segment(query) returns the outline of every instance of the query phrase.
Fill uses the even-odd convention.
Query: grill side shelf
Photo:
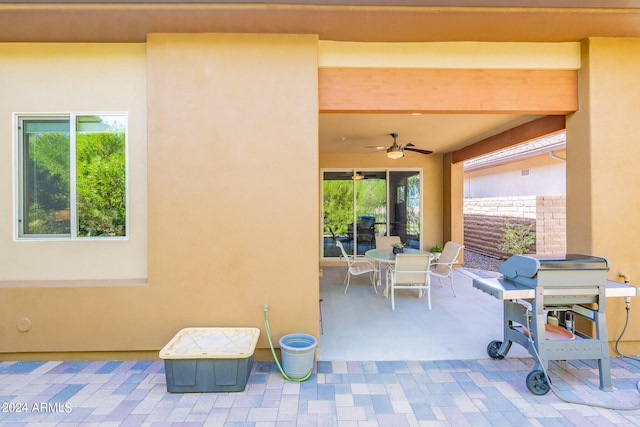
[[[487,279],[479,278],[473,278],[473,286],[478,289],[500,300],[521,299],[530,299],[534,298],[535,294],[534,290],[531,288],[519,286],[514,283],[504,279],[491,278]]]
[[[535,292],[534,288],[526,287],[505,279],[493,278],[473,278],[473,286],[478,289],[500,300],[517,299],[531,299],[535,297]],[[640,296],[640,288],[635,286],[609,280],[606,280],[606,297],[625,297]],[[552,295],[557,292],[572,294],[566,289],[556,291],[547,289],[548,295]]]

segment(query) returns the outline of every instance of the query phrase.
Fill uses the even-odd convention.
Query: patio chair
[[[371,283],[374,289],[374,292],[377,293],[376,286],[376,280],[377,270],[376,266],[363,256],[358,256],[348,255],[341,241],[336,241],[336,245],[340,250],[347,263],[347,273],[344,281],[345,287],[344,293],[346,293],[348,289],[352,275],[356,276],[358,275],[369,274]]]
[[[454,295],[456,296],[452,275],[453,266],[459,262],[457,258],[464,246],[455,242],[449,241],[445,245],[442,253],[437,262],[431,264],[431,274],[437,277],[441,287],[443,287],[441,279],[444,278],[448,278]]]
[[[338,241],[342,242],[344,244],[348,244],[351,239],[351,238],[348,237],[343,235],[336,235],[336,234],[331,226],[327,225],[327,227],[332,237],[334,244]]]
[[[395,310],[395,304],[394,295],[396,289],[417,289],[419,299],[426,293],[428,301],[428,307],[431,311],[430,278],[430,271],[431,255],[427,253],[425,254],[403,254],[397,254],[395,266],[388,266],[386,281],[385,296],[391,293],[391,297],[392,309]]]
[[[357,226],[357,237],[358,245],[362,244],[367,248],[372,248],[375,241],[375,216],[361,216],[359,222]]]
[[[387,248],[392,246],[393,244],[397,243],[401,243],[401,241],[399,236],[376,236],[375,238],[376,244],[376,248]]]

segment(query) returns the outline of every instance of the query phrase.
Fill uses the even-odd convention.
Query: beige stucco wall
[[[444,187],[443,192],[444,196],[443,209],[443,241],[452,241],[462,243],[464,242],[464,204],[463,199],[464,187],[463,162],[452,163],[452,154],[449,153],[443,157],[443,183]],[[464,263],[464,251],[461,257],[457,258]]]
[[[546,153],[524,159],[512,161],[508,163],[465,171],[465,198],[509,197],[537,195],[566,195],[566,171],[565,162]],[[561,158],[566,158],[566,149],[553,151],[555,155]]]
[[[263,306],[268,303],[271,329],[274,339],[288,332],[304,332],[319,335],[318,238],[319,205],[317,197],[318,171],[317,39],[312,36],[226,35],[150,35],[148,39],[149,179],[149,284],[162,297],[156,298],[154,311],[164,325],[157,333],[167,337],[179,327],[203,325],[220,326],[263,326]],[[264,328],[258,346],[267,347]]]
[[[640,205],[640,177],[635,162],[640,156],[638,137],[640,133],[640,86],[637,79],[640,74],[640,39],[591,39],[582,43],[582,68],[579,74],[580,104],[579,111],[567,118],[567,238],[568,252],[588,253],[608,257],[611,263],[609,278],[620,281],[619,273],[627,274],[635,285],[640,284],[640,266],[637,261],[640,250],[640,225],[637,218]],[[607,315],[610,340],[615,340],[622,330],[625,318],[625,309],[623,299],[612,299],[607,302]],[[637,354],[639,349],[640,330],[638,326],[640,299],[632,298],[630,325],[624,339],[637,341],[625,344],[623,348],[627,354]]]
[[[580,69],[580,43],[576,42],[549,43],[495,42],[460,41],[398,43],[392,42],[357,42],[323,40],[319,41],[319,66],[324,67],[369,67],[404,68],[486,69]]]
[[[146,225],[146,77],[144,44],[18,44],[2,43],[0,47],[0,144],[0,217],[3,231],[0,235],[0,252],[3,256],[0,272],[0,286],[24,286],[45,281],[70,281],[121,280],[124,284],[134,278],[139,283],[147,278]],[[128,238],[124,240],[101,241],[85,240],[72,242],[65,240],[16,241],[17,216],[14,195],[16,190],[14,125],[11,115],[23,113],[111,112],[127,112],[128,116]]]
[[[149,337],[136,327],[146,324],[140,317],[145,301],[147,267],[146,72],[145,46],[141,44],[0,44],[0,134],[0,219],[1,225],[0,242],[0,351],[10,359],[15,352],[125,350],[149,347]],[[14,225],[16,221],[14,195],[15,183],[13,126],[12,115],[21,113],[110,112],[124,112],[128,113],[128,238],[108,241],[84,240],[80,241],[44,240],[16,241]]]
[[[263,321],[263,305],[269,304],[272,334],[277,337],[289,332],[318,333],[318,172],[317,40],[314,36],[204,35],[150,35],[146,45],[1,45],[0,49],[0,116],[1,147],[0,220],[7,226],[13,219],[10,116],[14,112],[109,110],[129,111],[130,239],[119,242],[14,242],[6,228],[0,239],[2,259],[0,298],[0,358],[12,358],[17,353],[55,353],[90,352],[150,351],[147,358],[164,345],[180,328],[196,326],[257,326],[264,330],[257,347],[267,347]],[[17,331],[24,318],[33,325],[28,332]],[[27,286],[12,279],[33,280]],[[59,279],[45,284],[34,279]]]

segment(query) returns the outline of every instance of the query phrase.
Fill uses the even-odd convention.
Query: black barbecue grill
[[[636,287],[606,280],[609,267],[608,259],[587,255],[565,254],[560,255],[514,255],[497,268],[504,277],[489,279],[477,278],[473,279],[473,286],[495,297],[504,301],[504,340],[490,342],[486,350],[493,359],[502,359],[507,355],[513,342],[524,346],[536,360],[536,364],[525,380],[531,393],[542,395],[548,392],[550,387],[545,374],[550,360],[598,360],[600,389],[611,390],[610,363],[605,311],[605,298],[612,296],[625,297],[636,296]],[[580,331],[576,330],[574,320],[581,325]]]

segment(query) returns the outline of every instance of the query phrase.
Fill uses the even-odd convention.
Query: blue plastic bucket
[[[283,336],[279,341],[282,358],[282,367],[286,375],[293,379],[299,379],[305,377],[313,367],[315,349],[317,345],[317,341],[315,337],[311,335],[300,333],[294,333]]]

